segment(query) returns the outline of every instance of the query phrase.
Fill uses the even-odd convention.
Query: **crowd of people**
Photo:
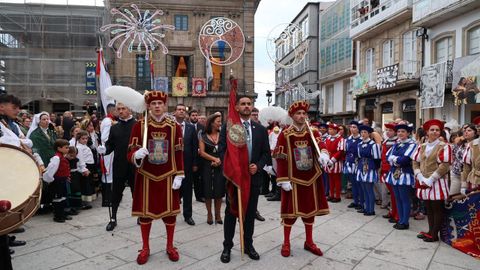
[[[130,187],[133,200],[132,215],[138,217],[143,243],[143,247],[136,260],[140,264],[146,263],[150,254],[149,237],[152,220],[163,219],[167,233],[167,254],[171,261],[179,260],[179,254],[173,243],[176,215],[182,212],[185,223],[194,226],[195,222],[192,216],[192,199],[205,204],[207,224],[224,224],[225,238],[221,261],[229,263],[237,215],[231,211],[232,198],[226,197],[227,191],[223,163],[229,137],[224,115],[217,112],[207,117],[178,103],[173,112],[167,112],[167,98],[165,94],[152,91],[144,95],[149,114],[146,120],[142,114],[134,114],[124,103],[109,104],[103,120],[93,111],[76,118],[68,110],[61,115],[42,111],[34,115],[20,109],[22,102],[12,95],[0,96],[1,143],[21,147],[33,155],[42,171],[43,188],[39,213],[53,212],[53,221],[62,223],[83,211],[91,210],[93,201],[101,194],[102,206],[109,208],[107,231],[113,231],[117,225],[117,212],[126,186]],[[258,119],[258,113],[249,97],[238,97],[236,106],[245,130],[251,180],[251,189],[245,219],[245,253],[254,260],[261,258],[253,246],[254,219],[264,220],[257,208],[259,195],[265,195],[269,201],[281,201],[281,215],[284,228],[284,241],[281,252],[282,256],[290,256],[289,232],[297,217],[304,219],[306,238],[305,249],[321,257],[322,251],[313,243],[312,230],[315,216],[328,214],[328,202],[337,203],[346,199],[353,199],[347,207],[367,216],[376,216],[376,208],[387,209],[388,213],[383,216],[398,230],[409,230],[409,218],[424,219],[427,215],[428,229],[416,236],[426,242],[437,242],[445,213],[444,202],[459,194],[465,195],[479,187],[480,152],[477,128],[480,123],[480,116],[457,130],[446,128],[443,121],[433,119],[425,122],[422,127],[414,130],[413,125],[400,118],[381,127],[372,127],[367,119],[351,122],[346,126],[330,122],[323,123],[313,122],[308,126],[308,102],[294,102],[287,113],[294,123],[270,121],[262,126]],[[17,240],[2,235],[2,255],[9,246]],[[226,202],[224,219],[221,209]]]

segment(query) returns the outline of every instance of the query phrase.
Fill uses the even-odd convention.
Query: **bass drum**
[[[42,189],[41,173],[37,164],[32,156],[24,150],[10,145],[0,144],[0,200],[8,200],[11,204],[11,209],[5,212],[0,213],[0,235],[6,234],[14,230],[27,221],[30,217],[34,215],[40,204],[41,189]]]

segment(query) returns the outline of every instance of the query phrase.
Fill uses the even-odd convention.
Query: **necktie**
[[[246,141],[248,150],[249,162],[251,159],[252,146],[251,143],[250,126],[250,125],[249,121],[245,121],[243,122],[246,132]]]
[[[182,122],[181,126],[182,128],[182,137],[184,137],[185,129],[185,122]]]

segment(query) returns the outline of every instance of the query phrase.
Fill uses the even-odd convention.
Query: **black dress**
[[[217,199],[222,198],[225,194],[225,180],[223,176],[222,166],[214,167],[211,165],[212,161],[202,158],[201,159],[201,166],[204,191],[204,197],[207,199]],[[200,139],[204,142],[205,148],[205,153],[215,157],[219,158],[218,148],[217,144],[216,144],[209,139],[206,133],[201,132]]]

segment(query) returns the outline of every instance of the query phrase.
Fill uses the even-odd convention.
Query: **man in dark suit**
[[[270,154],[267,130],[262,125],[250,120],[251,111],[253,107],[252,100],[246,96],[241,96],[237,98],[236,109],[246,130],[247,138],[247,143],[250,143],[249,150],[249,171],[251,184],[250,185],[250,194],[244,222],[244,236],[245,252],[252,260],[259,260],[260,256],[253,247],[253,242],[254,224],[259,195],[263,180],[262,169],[268,162]],[[224,248],[220,258],[223,263],[228,263],[230,259],[231,248],[233,247],[233,239],[235,231],[236,221],[236,216],[231,213],[227,195],[225,214],[224,227],[224,240],[223,244]],[[220,135],[219,146],[219,151],[222,163],[227,145],[226,138],[227,134],[225,125],[223,125]]]
[[[197,171],[193,173],[193,185],[195,197],[197,201],[201,202],[205,202],[203,191],[203,187],[201,175],[199,170],[197,170]],[[205,128],[198,120],[198,111],[196,110],[191,110],[187,113],[189,113],[189,118],[190,122],[195,128],[195,132],[198,136],[199,132],[203,131]]]
[[[192,203],[193,175],[198,169],[198,137],[195,128],[192,124],[185,122],[186,108],[185,104],[177,104],[175,110],[174,115],[178,124],[182,127],[184,148],[183,155],[185,178],[182,183],[181,188],[181,195],[183,199],[183,215],[186,223],[193,226],[195,223],[192,217]]]

